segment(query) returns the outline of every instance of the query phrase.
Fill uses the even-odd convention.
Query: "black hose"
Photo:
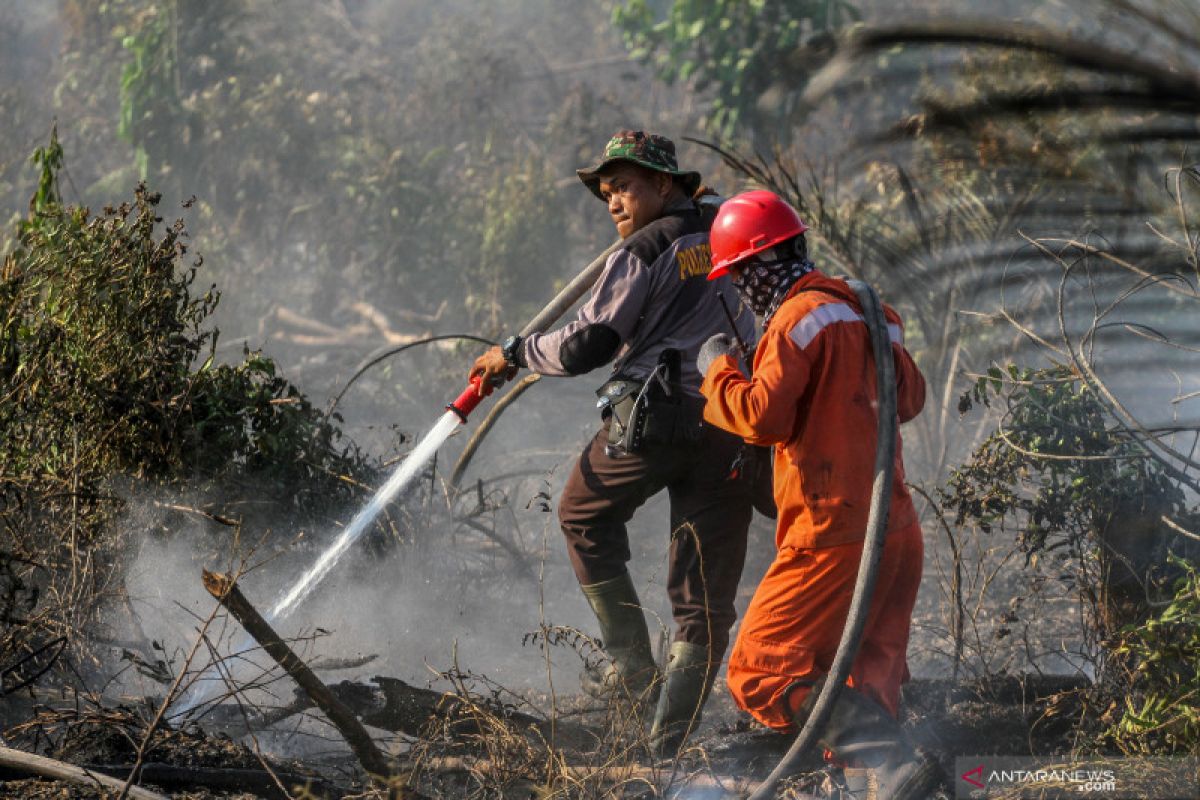
[[[543,332],[576,303],[594,284],[606,266],[608,257],[624,243],[619,239],[611,244],[563,288],[555,296],[519,333],[523,336]],[[390,346],[371,354],[359,365],[350,379],[332,400],[324,416],[328,419],[350,386],[369,369],[385,359],[414,347],[445,340],[456,339],[474,341],[492,346],[497,343],[488,339],[467,334],[448,334],[429,337],[398,346]]]
[[[857,579],[845,627],[831,668],[813,708],[797,738],[776,767],[748,800],[767,800],[772,797],[779,782],[793,772],[822,732],[848,676],[858,650],[873,594],[887,526],[894,472],[897,419],[895,370],[887,324],[879,299],[868,284],[850,279],[849,284],[858,297],[869,330],[875,364],[879,415],[874,477],[865,540]]]
[[[325,419],[329,419],[338,404],[351,385],[369,369],[385,359],[403,352],[411,348],[446,340],[467,340],[489,345],[495,345],[494,341],[478,336],[467,334],[446,334],[427,337],[401,345],[393,346],[387,346],[369,355],[357,368],[349,380],[332,400],[325,414]]]
[[[532,334],[544,332],[574,305],[596,282],[607,266],[608,257],[623,245],[624,239],[618,239],[611,244],[565,286],[555,296],[542,310],[521,329],[520,336],[526,337]]]

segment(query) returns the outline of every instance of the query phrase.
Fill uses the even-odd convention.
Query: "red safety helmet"
[[[713,267],[707,278],[713,280],[727,274],[731,265],[809,230],[795,210],[776,194],[765,190],[756,190],[734,196],[722,204],[711,227],[710,240]]]

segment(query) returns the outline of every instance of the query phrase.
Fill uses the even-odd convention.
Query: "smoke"
[[[401,541],[391,540],[375,528],[358,547],[352,548],[297,610],[276,626],[284,636],[301,636],[319,629],[325,632],[310,646],[314,655],[345,657],[374,653],[381,657],[361,674],[385,674],[416,681],[430,677],[430,668],[446,669],[456,652],[461,664],[515,687],[542,686],[541,655],[521,641],[543,623],[586,626],[589,614],[566,560],[552,506],[576,454],[562,444],[562,433],[529,424],[552,413],[545,396],[513,411],[511,419],[486,444],[468,475],[462,508],[469,512],[482,491],[495,509],[496,531],[523,557],[519,570],[510,553],[454,519],[428,472],[385,512],[387,521],[399,526]],[[324,529],[289,520],[285,509],[260,509],[246,519],[237,535],[198,513],[199,509],[242,509],[243,499],[208,495],[166,496],[158,492],[132,499],[121,523],[133,540],[125,580],[139,630],[122,631],[121,640],[136,635],[163,645],[178,658],[214,605],[199,581],[200,570],[236,571],[248,567],[239,585],[264,615],[341,533],[337,526]],[[634,573],[643,589],[649,613],[670,625],[663,583],[669,530],[665,497],[644,508],[631,532],[635,554]],[[594,431],[576,421],[579,450]],[[571,669],[578,668],[578,660],[568,652],[559,654]],[[450,446],[442,473],[454,459]],[[493,515],[474,515],[483,522],[492,522]]]

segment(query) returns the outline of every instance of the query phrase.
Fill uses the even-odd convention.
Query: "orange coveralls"
[[[770,728],[793,730],[796,711],[811,687],[830,668],[847,617],[865,535],[873,473],[877,423],[875,372],[868,331],[854,292],[846,283],[814,271],[799,279],[771,320],[756,350],[752,380],[745,377],[729,355],[715,360],[700,389],[707,400],[704,419],[755,444],[775,446],[774,491],[778,512],[776,538],[777,556],[756,591],[739,630],[727,671],[727,685],[739,705]],[[899,433],[886,544],[862,641],[848,681],[896,715],[901,683],[907,680],[906,647],[923,561],[922,533],[904,478]],[[895,311],[885,305],[896,371],[899,422],[912,420],[924,405],[925,380],[902,344],[902,323]]]

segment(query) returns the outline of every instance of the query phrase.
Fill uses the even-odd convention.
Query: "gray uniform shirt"
[[[646,380],[657,364],[664,349],[673,348],[682,351],[682,382],[686,392],[698,397],[702,378],[695,365],[700,346],[716,332],[733,333],[717,294],[721,293],[735,317],[739,336],[753,347],[756,331],[753,314],[741,304],[727,277],[708,282],[711,258],[706,224],[691,202],[669,209],[665,215],[628,237],[609,257],[605,268],[576,318],[558,330],[529,336],[522,345],[522,360],[532,371],[553,376],[577,375],[611,362],[611,375],[634,380]]]

